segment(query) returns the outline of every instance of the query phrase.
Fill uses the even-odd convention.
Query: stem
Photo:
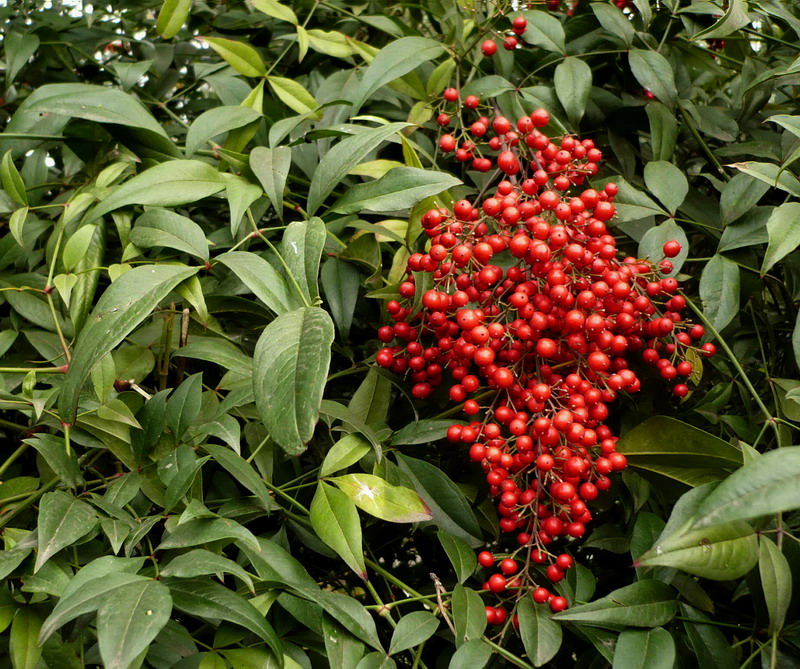
[[[27,443],[22,443],[6,460],[0,467],[0,476],[2,476],[9,467],[26,451],[29,446]],[[3,502],[7,501],[7,497]]]
[[[695,139],[700,145],[706,155],[714,166],[716,170],[726,181],[730,181],[731,177],[725,172],[721,164],[709,147],[700,135],[695,125],[693,120],[679,101],[677,101],[677,105],[683,119]]]
[[[47,293],[46,297],[58,337],[65,355],[65,358],[68,365],[71,361],[71,356],[68,344],[65,338],[60,325],[51,292]]]
[[[43,487],[36,491],[6,516],[0,518],[0,528],[4,527],[16,517],[32,505],[45,494],[51,491],[58,485],[59,481],[57,476],[46,483]]]
[[[422,599],[424,596],[386,570],[373,560],[369,558],[365,558],[366,564],[375,571],[399,588],[415,597]]]
[[[516,666],[525,669],[533,669],[533,666],[505,649],[501,646],[493,642],[484,636],[482,640],[495,650],[495,652]]]
[[[29,373],[31,372],[48,374],[51,373],[65,373],[66,369],[62,366],[56,367],[44,367],[40,368],[32,367],[28,368],[24,367],[0,367],[0,373]]]

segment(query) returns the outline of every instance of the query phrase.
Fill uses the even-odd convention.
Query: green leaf
[[[750,519],[798,508],[800,504],[800,487],[797,483],[800,472],[800,447],[785,447],[765,453],[759,458],[738,469],[705,498],[697,510],[694,527],[701,528],[717,524]]]
[[[262,188],[240,177],[233,177],[228,182],[226,189],[226,195],[229,203],[231,223],[231,234],[235,237],[238,233],[243,218],[246,212],[262,195]]]
[[[113,598],[108,598],[98,610],[97,631],[99,649],[104,665],[107,669],[127,669],[131,664],[148,646],[169,620],[172,609],[172,600],[168,588],[158,581],[148,580],[130,583],[118,589]]]
[[[795,361],[799,368],[800,366],[800,313],[799,311],[796,319],[794,328],[792,334],[792,345]]]
[[[767,229],[769,241],[762,265],[761,270],[762,275],[766,274],[775,264],[797,248],[800,244],[800,227],[796,224],[800,217],[800,203],[790,201],[775,208],[767,221]]]
[[[266,68],[260,55],[253,47],[243,42],[217,37],[203,37],[198,39],[207,43],[230,65],[239,73],[248,77],[266,76]]]
[[[398,167],[390,170],[379,179],[353,186],[332,206],[332,211],[345,214],[357,213],[363,210],[384,213],[408,209],[427,197],[435,195],[462,183],[459,179],[445,173],[410,167]]]
[[[740,521],[727,523],[708,528],[694,529],[687,526],[678,532],[667,533],[669,528],[665,529],[666,538],[660,538],[653,548],[640,557],[639,566],[662,566],[678,568],[691,574],[715,580],[733,580],[744,575],[754,566],[758,559],[758,549],[757,538],[752,528],[746,523]]]
[[[392,382],[375,367],[371,367],[364,379],[355,392],[348,405],[349,410],[352,416],[366,424],[376,424],[385,423],[390,406]]]
[[[447,59],[438,65],[431,74],[426,84],[426,92],[429,96],[441,93],[449,84],[455,71],[456,64],[454,59]]]
[[[170,39],[178,34],[181,28],[187,22],[192,5],[192,0],[165,0],[159,13],[156,25],[156,29],[160,36],[165,39]]]
[[[520,600],[517,609],[517,613],[519,617],[519,631],[527,654],[535,667],[540,667],[546,664],[556,655],[562,644],[562,633],[561,626],[552,620],[551,614],[547,611],[545,606],[535,604],[529,596]]]
[[[468,502],[459,488],[437,467],[427,462],[409,457],[398,453],[397,458],[400,467],[409,477],[417,492],[424,501],[433,517],[433,522],[442,529],[462,539],[474,547],[480,545],[482,532],[475,516]]]
[[[274,94],[285,104],[291,109],[299,114],[308,114],[313,118],[320,118],[322,113],[317,111],[319,104],[310,92],[301,84],[294,80],[282,77],[268,76],[267,81]]]
[[[652,261],[657,263],[664,258],[663,246],[665,242],[674,240],[680,243],[681,249],[678,255],[670,260],[674,266],[672,272],[663,276],[673,277],[678,273],[689,254],[689,242],[683,230],[674,220],[670,219],[647,230],[640,241],[638,253],[639,257],[648,258]]]
[[[792,596],[792,571],[786,558],[779,548],[767,537],[762,535],[759,541],[760,547],[758,563],[765,602],[768,610],[770,623],[769,630],[770,634],[778,634],[783,627]]]
[[[789,170],[782,170],[778,164],[749,161],[747,162],[733,163],[730,166],[763,182],[772,187],[777,188],[800,198],[800,184],[795,176]],[[789,203],[789,204],[797,206],[797,203]]]
[[[191,160],[170,160],[147,169],[121,185],[113,188],[108,196],[97,205],[84,220],[90,222],[119,208],[134,204],[172,207],[197,201],[225,189],[226,181],[225,176],[208,163]]]
[[[666,416],[653,416],[624,434],[617,445],[618,451],[626,456],[632,466],[658,473],[692,485],[697,485],[699,473],[713,480],[723,478],[728,470],[733,470],[742,464],[742,455],[740,450],[726,442],[698,428]]]
[[[18,609],[13,619],[10,632],[8,652],[9,652],[12,669],[35,669],[39,664],[42,653],[42,649],[36,641],[42,624],[42,619],[33,607],[25,606]]]
[[[740,274],[738,264],[717,253],[708,263],[703,270],[700,281],[699,290],[705,314],[716,330],[721,332],[737,315],[739,310]]]
[[[333,445],[327,453],[321,467],[319,475],[322,478],[326,477],[333,473],[346,468],[356,463],[371,450],[371,446],[364,438],[357,434],[348,434]]]
[[[258,551],[259,542],[252,533],[237,522],[224,518],[197,518],[180,524],[167,536],[163,540],[157,548],[163,550],[178,548],[186,548],[196,546],[226,539],[232,541],[238,541]]]
[[[395,433],[391,442],[393,446],[404,445],[411,445],[429,443],[445,438],[448,428],[456,423],[451,420],[424,419],[426,420],[416,421],[408,424]]]
[[[598,21],[601,25],[611,36],[620,40],[628,47],[632,47],[636,33],[632,23],[622,11],[612,4],[606,4],[598,2],[593,2],[590,6]]]
[[[662,102],[673,109],[676,102],[677,91],[672,67],[667,59],[658,52],[639,49],[632,49],[628,52],[629,58],[629,64],[632,72],[641,86],[650,91]]]
[[[14,211],[9,218],[9,228],[12,236],[19,246],[25,247],[25,240],[23,236],[23,228],[28,216],[29,211],[28,207],[23,207]]]
[[[681,602],[680,611],[684,619],[683,624],[696,655],[699,669],[735,669],[739,668],[739,663],[729,642],[721,630],[709,618],[699,611]]]
[[[171,431],[175,439],[179,442],[199,413],[202,400],[202,372],[191,376],[184,380],[172,394],[167,402],[165,417],[165,424]]]
[[[366,156],[393,135],[409,125],[406,123],[392,123],[362,130],[350,137],[344,139],[332,147],[322,158],[314,174],[309,191],[307,209],[309,215],[315,214],[326,198],[339,184],[350,171],[354,167],[363,161]]]
[[[234,371],[246,375],[252,373],[252,359],[242,352],[240,348],[226,339],[206,337],[192,337],[189,344],[175,351],[173,355],[179,357],[197,359],[215,363],[224,369]]]
[[[17,75],[35,53],[40,45],[40,38],[34,33],[30,32],[23,34],[6,28],[4,38],[4,46],[6,65],[6,88],[10,87]]]
[[[571,124],[576,128],[584,114],[592,85],[592,70],[584,61],[577,57],[570,56],[565,58],[555,69],[554,78],[554,85],[557,96],[567,114]]]
[[[61,550],[71,545],[93,530],[97,521],[95,513],[91,506],[62,491],[56,491],[45,494],[41,499],[37,524],[38,538],[38,550],[34,570],[35,574],[47,560]]]
[[[63,438],[44,433],[39,433],[28,439],[22,441],[34,447],[53,471],[67,487],[75,488],[84,482],[81,473],[76,454],[72,451],[68,452]]]
[[[647,187],[667,209],[673,215],[686,197],[689,189],[689,185],[685,175],[679,168],[667,161],[651,161],[644,167],[644,177]]]
[[[208,110],[201,114],[193,121],[186,134],[185,149],[187,157],[191,157],[195,153],[211,139],[229,131],[244,126],[261,118],[261,113],[251,107],[235,106],[220,106]]]
[[[720,199],[720,212],[722,225],[726,226],[750,211],[769,189],[769,185],[746,173],[739,171],[723,188]]]
[[[25,184],[12,159],[12,151],[8,150],[5,154],[0,165],[0,175],[2,179],[3,188],[10,197],[19,204],[25,207],[28,207],[28,199]]]
[[[619,636],[614,654],[612,669],[672,669],[675,661],[676,653],[675,644],[671,634],[665,629],[659,627],[654,629],[645,631],[627,630],[622,632]]]
[[[732,34],[748,25],[751,19],[748,13],[748,5],[746,0],[730,0],[726,10],[722,17],[715,23],[711,26],[694,34],[690,39],[693,41],[698,40],[718,39]]]
[[[310,508],[310,519],[312,527],[323,542],[333,549],[362,580],[367,580],[362,544],[362,534],[359,516],[353,501],[341,491],[321,481],[317,486]]]
[[[480,639],[487,625],[485,606],[479,594],[473,590],[458,584],[454,587],[451,603],[451,610],[455,631],[455,642],[457,647],[471,640]]]
[[[270,310],[279,315],[289,312],[294,305],[284,278],[273,267],[269,262],[251,252],[234,251],[226,253],[216,257],[215,261],[229,268]]]
[[[283,645],[274,630],[261,613],[251,602],[235,592],[219,584],[203,579],[177,579],[171,578],[168,584],[175,608],[184,611],[190,615],[213,620],[224,620],[241,626],[259,636],[279,657],[283,657]]]
[[[170,481],[165,492],[164,501],[164,512],[170,512],[177,505],[190,489],[198,473],[210,456],[196,459],[188,465],[181,468]]]
[[[392,485],[378,476],[367,474],[349,474],[330,479],[338,487],[360,508],[369,514],[387,521],[400,523],[428,521],[432,518],[430,511],[417,493],[405,487]]]
[[[252,465],[239,455],[226,447],[210,444],[206,444],[202,447],[225,469],[230,473],[235,480],[255,495],[259,500],[264,508],[268,510],[274,507],[274,502],[262,479],[256,472]]]
[[[444,48],[441,43],[425,37],[404,37],[390,43],[378,53],[362,77],[358,91],[353,101],[352,114],[356,114],[364,103],[381,87],[415,70],[419,65],[436,58],[443,53]]]
[[[302,452],[314,433],[331,357],[331,346],[334,336],[334,326],[328,314],[318,307],[307,307],[280,315],[263,330],[255,349],[253,382],[257,409],[267,429],[275,440],[287,453],[294,454]]]
[[[319,29],[309,29],[307,32],[310,45],[314,50],[324,54],[339,58],[347,58],[358,53],[358,51],[353,44],[350,37],[336,31],[327,31]]]
[[[284,5],[275,0],[251,0],[254,7],[267,15],[280,20],[289,22],[298,26],[298,20],[294,12],[291,8]]]
[[[244,568],[232,560],[204,549],[194,549],[172,559],[167,565],[161,568],[160,573],[161,577],[169,577],[190,578],[199,576],[226,573],[233,574],[247,585],[251,592],[254,592],[254,585],[251,577]]]
[[[288,147],[277,147],[273,149],[262,147],[255,147],[250,155],[249,163],[252,170],[282,221],[283,218],[283,197],[291,164],[292,150]]]
[[[439,621],[432,613],[425,611],[416,611],[403,616],[398,622],[392,635],[388,654],[394,654],[418,646],[429,639],[437,630],[439,626]]]
[[[677,122],[673,113],[664,105],[656,101],[647,102],[645,109],[650,123],[651,145],[654,160],[667,161],[672,160],[676,144],[678,132]]]
[[[353,265],[332,256],[323,264],[320,277],[326,299],[336,325],[342,338],[346,341],[348,337],[358,297],[358,291],[360,284],[360,273]]]
[[[437,536],[449,559],[454,568],[455,573],[459,583],[463,584],[469,577],[473,575],[477,566],[477,558],[473,549],[463,540],[445,531],[438,531]]]
[[[675,615],[677,604],[674,590],[669,586],[661,582],[652,580],[643,580],[613,591],[607,596],[590,603],[573,607],[554,615],[553,619],[562,622],[579,623],[584,625],[615,629],[621,626],[640,627],[655,627],[663,625],[670,621]]]
[[[316,216],[307,221],[296,221],[289,224],[284,233],[281,244],[280,252],[291,274],[308,304],[313,304],[319,296],[318,285],[318,279],[320,260],[324,247],[327,233],[324,222]]]
[[[565,33],[560,21],[548,12],[540,10],[530,10],[511,14],[510,19],[520,15],[525,18],[527,22],[526,30],[521,36],[526,43],[535,45],[545,50],[566,55],[565,40]]]
[[[208,243],[202,229],[190,219],[167,209],[154,208],[147,211],[137,219],[136,223],[130,233],[130,242],[141,248],[164,247],[178,250],[207,261],[209,257]],[[85,226],[82,230],[91,226]]]

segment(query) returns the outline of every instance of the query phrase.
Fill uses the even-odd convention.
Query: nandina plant
[[[462,1],[249,0],[81,3],[25,1],[2,9],[4,85],[0,102],[0,216],[0,426],[6,446],[0,459],[0,664],[17,668],[181,669],[463,667],[791,667],[798,663],[799,480],[800,246],[798,188],[797,5],[773,0]]]

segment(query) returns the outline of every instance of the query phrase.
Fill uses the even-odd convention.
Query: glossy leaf
[[[258,411],[266,427],[277,443],[289,453],[295,454],[304,451],[306,443],[312,436],[317,421],[331,355],[330,347],[334,337],[334,326],[328,314],[318,307],[308,307],[289,312],[278,317],[264,329],[255,349],[253,384]]]
[[[431,514],[425,503],[416,492],[405,487],[391,485],[380,477],[368,474],[349,474],[328,479],[341,489],[359,508],[376,517],[391,522],[421,522],[432,519]]]
[[[746,0],[730,0],[724,14],[711,26],[694,34],[691,39],[696,40],[704,39],[705,40],[722,38],[727,36],[746,26],[752,21],[748,13],[748,5]]]
[[[328,451],[323,462],[319,473],[320,477],[324,477],[353,465],[371,450],[371,445],[358,434],[349,434],[337,441]]]
[[[291,8],[282,4],[276,0],[251,0],[254,7],[271,17],[297,25],[298,23],[297,17]]]
[[[295,289],[292,294],[292,299],[297,300],[297,286],[308,304],[313,304],[319,296],[318,285],[318,278],[320,261],[326,238],[326,229],[322,220],[314,216],[309,221],[296,221],[289,224],[284,232],[280,249],[283,258],[294,280],[289,279],[290,283]]]
[[[176,557],[160,570],[161,576],[166,577],[173,576],[183,578],[190,578],[199,576],[226,573],[232,574],[244,582],[253,593],[254,585],[251,577],[245,569],[232,560],[204,549],[194,549]]]
[[[622,632],[618,639],[614,654],[612,669],[672,669],[676,656],[675,643],[670,632],[660,627],[645,631],[627,630]]]
[[[769,241],[766,253],[761,268],[762,275],[767,273],[776,263],[800,246],[800,232],[796,223],[800,215],[800,203],[790,202],[778,206],[772,213],[767,221],[767,229]]]
[[[674,266],[672,271],[664,276],[675,276],[680,270],[689,254],[689,243],[684,231],[675,221],[670,219],[647,230],[640,241],[638,255],[657,263],[664,258],[663,247],[667,241],[679,241],[681,248],[679,254],[670,260]]]
[[[274,312],[279,315],[286,313],[291,310],[294,305],[294,298],[290,297],[289,289],[283,276],[267,261],[252,252],[234,251],[217,256],[215,260],[228,268],[261,300]]]
[[[392,445],[410,445],[434,442],[444,438],[449,427],[458,423],[451,420],[444,420],[428,419],[410,423],[398,431],[392,438]]]
[[[800,197],[800,183],[789,171],[783,170],[777,164],[754,161],[734,163],[730,167],[732,167],[761,181],[771,187],[780,189],[797,197]],[[786,204],[797,205],[797,203],[788,203]]]
[[[197,117],[190,126],[185,139],[186,146],[185,150],[187,157],[191,157],[210,140],[231,130],[244,126],[261,118],[261,114],[253,108],[241,106],[220,106],[208,110]]]
[[[291,162],[292,150],[288,147],[277,147],[273,149],[262,147],[257,147],[251,152],[249,161],[250,167],[276,210],[281,218],[283,217],[283,198]]]
[[[206,261],[209,257],[208,243],[202,229],[198,225],[188,218],[162,208],[150,209],[137,219],[135,225],[130,233],[130,241],[140,248],[165,247],[182,251]]]
[[[459,583],[463,584],[469,577],[473,575],[478,565],[475,551],[463,540],[444,531],[438,531],[437,536],[453,567]]]
[[[164,537],[158,547],[159,551],[177,548],[186,548],[214,542],[222,540],[237,541],[257,550],[259,545],[257,540],[251,532],[237,522],[224,518],[199,518],[182,523],[174,528],[172,532]]]
[[[705,315],[717,331],[722,331],[736,316],[739,310],[740,275],[739,266],[732,261],[721,255],[717,254],[706,265],[701,276],[699,290],[703,304]]]
[[[230,449],[222,446],[211,444],[207,444],[202,447],[225,469],[232,475],[235,480],[255,495],[261,502],[265,509],[269,510],[274,507],[274,502],[261,478],[256,472],[252,465],[239,455]]]
[[[652,580],[643,580],[613,591],[607,596],[590,603],[573,607],[554,615],[554,620],[614,629],[621,626],[640,627],[655,627],[666,624],[674,617],[677,606],[674,590],[666,584]]]
[[[647,187],[667,209],[673,215],[686,197],[689,189],[689,185],[685,175],[679,168],[667,161],[654,161],[647,163],[644,169],[644,177]]]
[[[651,145],[654,160],[667,161],[672,159],[677,141],[678,127],[674,114],[663,103],[652,101],[647,104],[645,109],[650,123]]]
[[[267,81],[274,94],[285,104],[291,109],[299,114],[309,114],[313,116],[318,115],[316,111],[319,104],[310,92],[297,81],[283,77],[267,76]]]
[[[478,593],[459,584],[454,587],[451,602],[452,616],[456,634],[455,639],[457,648],[469,640],[480,639],[486,627],[486,614],[483,601]]]
[[[526,652],[535,667],[543,666],[553,659],[560,648],[562,643],[562,633],[561,626],[553,620],[550,613],[545,606],[534,603],[531,598],[525,597],[518,603],[517,612],[519,619],[519,629]]]
[[[156,30],[163,39],[170,39],[176,36],[188,18],[192,5],[192,0],[165,0],[159,12],[156,25]]]
[[[253,47],[243,42],[217,37],[202,37],[202,41],[206,42],[230,65],[238,72],[244,76],[253,77],[261,76],[266,74],[266,68],[260,55]]]
[[[325,261],[322,267],[320,278],[327,302],[340,335],[346,341],[349,335],[358,296],[358,291],[361,280],[360,274],[354,265],[334,257]]]
[[[37,638],[42,624],[42,619],[36,610],[31,606],[25,606],[18,609],[13,619],[10,630],[8,651],[13,669],[35,669],[39,664],[42,654],[42,650],[37,642]]]
[[[473,639],[461,645],[451,659],[449,665],[449,669],[460,669],[463,667],[469,667],[472,669],[483,669],[489,662],[494,654],[493,649],[485,642],[481,639]]]
[[[571,56],[566,58],[556,67],[554,75],[554,85],[556,93],[572,125],[577,127],[585,111],[592,85],[592,70],[584,61],[577,57]]]
[[[758,563],[762,587],[770,622],[769,628],[770,634],[777,634],[783,627],[792,597],[792,571],[786,557],[778,546],[765,536],[762,536],[759,541],[760,545]]]
[[[7,151],[3,157],[0,167],[0,175],[2,178],[2,185],[4,190],[14,201],[23,206],[28,206],[28,197],[24,182],[19,172],[14,164],[11,151]]]
[[[527,26],[522,38],[525,42],[555,53],[566,54],[564,29],[559,20],[546,11],[538,10],[520,12],[512,16],[521,15],[527,20]]]
[[[432,636],[438,629],[440,622],[432,613],[425,611],[417,611],[405,615],[400,618],[392,635],[388,654],[394,654],[418,646]]]
[[[367,576],[363,553],[360,519],[353,501],[341,491],[320,481],[310,507],[310,519],[313,528],[320,538],[338,554],[358,576],[365,580]]]
[[[606,31],[623,42],[628,47],[632,47],[635,37],[635,30],[632,23],[629,19],[622,11],[612,4],[608,4],[597,2],[593,2],[590,6],[598,21]]]
[[[677,91],[672,67],[667,59],[658,52],[639,49],[631,49],[628,53],[631,71],[641,86],[650,91],[662,102],[671,108],[675,106]]]
[[[90,505],[60,490],[48,493],[43,496],[40,503],[37,527],[38,533],[38,550],[34,568],[34,572],[38,571],[47,560],[61,550],[73,544],[92,530],[96,522],[96,514]]]

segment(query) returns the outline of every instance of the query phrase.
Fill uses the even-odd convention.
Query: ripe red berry
[[[487,568],[493,566],[494,562],[494,557],[490,552],[486,551],[482,551],[478,556],[478,561],[480,565]]]
[[[454,102],[458,100],[459,94],[457,89],[453,88],[446,88],[443,94],[443,98],[449,102]]]
[[[496,53],[497,49],[497,44],[492,40],[485,40],[481,46],[481,50],[484,55],[488,57],[492,56]]]
[[[680,243],[676,241],[672,240],[673,241],[667,241],[663,246],[663,251],[664,255],[668,258],[673,258],[677,256],[680,252],[682,247]]]
[[[553,612],[557,612],[564,611],[568,607],[568,603],[566,599],[557,595],[550,600],[550,607]]]

